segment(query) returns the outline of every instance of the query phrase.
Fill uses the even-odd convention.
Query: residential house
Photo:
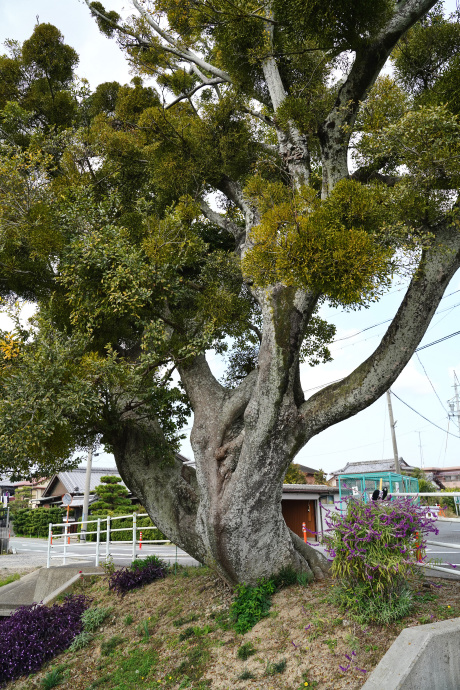
[[[334,486],[338,485],[337,479],[339,475],[350,474],[360,474],[376,472],[395,472],[395,464],[394,457],[390,459],[368,461],[350,462],[343,468],[335,471],[331,474],[330,483]],[[417,468],[410,466],[401,456],[399,459],[401,471],[403,474],[412,475]]]

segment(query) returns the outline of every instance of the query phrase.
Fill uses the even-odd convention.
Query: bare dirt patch
[[[43,677],[53,668],[61,667],[64,675],[58,687],[63,690],[128,690],[161,688],[178,689],[187,688],[221,690],[298,690],[305,688],[335,690],[360,688],[380,659],[403,628],[460,616],[460,583],[453,581],[418,581],[413,583],[416,593],[416,605],[410,617],[390,626],[360,625],[346,619],[330,601],[333,581],[317,582],[307,587],[291,586],[274,595],[270,614],[244,636],[236,634],[227,615],[232,593],[205,568],[184,568],[174,575],[128,594],[122,599],[108,592],[106,581],[99,579],[92,584],[86,581],[79,589],[93,598],[93,606],[113,606],[111,614],[89,645],[80,651],[62,653],[36,675],[8,684],[8,690],[28,690],[41,687]],[[247,642],[251,652],[245,660],[238,657],[238,649]]]

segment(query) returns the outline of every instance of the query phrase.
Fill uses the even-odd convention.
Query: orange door
[[[315,500],[282,500],[282,513],[288,527],[299,536],[303,539],[302,524],[305,521],[307,530],[307,537],[315,538],[316,527],[315,512]]]

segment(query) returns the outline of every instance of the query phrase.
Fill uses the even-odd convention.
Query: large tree
[[[297,453],[314,435],[366,408],[386,391],[405,367],[425,332],[445,290],[460,263],[457,193],[460,172],[459,75],[460,32],[455,16],[445,19],[433,0],[282,0],[164,0],[132,0],[136,13],[127,22],[99,2],[87,3],[102,32],[118,41],[137,73],[131,85],[103,84],[93,93],[69,85],[68,75],[45,74],[30,41],[2,62],[12,84],[2,110],[2,287],[5,294],[33,295],[40,308],[32,328],[4,335],[0,416],[0,447],[3,465],[25,471],[33,462],[39,473],[65,462],[72,450],[100,439],[113,451],[120,474],[167,537],[232,582],[255,581],[288,566],[323,577],[328,563],[288,529],[281,515],[282,478]],[[300,361],[317,366],[328,359],[334,328],[319,317],[318,310],[325,303],[352,311],[374,303],[399,273],[409,277],[409,289],[375,352],[346,378],[305,399],[300,382]],[[184,467],[173,451],[189,405],[194,413],[191,440],[197,468]],[[53,100],[46,91],[46,108],[27,91],[35,78],[62,95],[66,117],[74,105],[71,125],[58,121]],[[226,379],[217,381],[204,355],[212,348],[228,357]],[[73,56],[50,28],[50,38],[72,64]],[[391,56],[395,78],[378,76]]]

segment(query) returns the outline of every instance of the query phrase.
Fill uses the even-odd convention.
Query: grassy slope
[[[306,687],[333,690],[359,688],[403,627],[460,616],[460,584],[444,581],[442,588],[416,584],[420,590],[412,616],[403,622],[383,628],[376,626],[360,626],[347,621],[329,601],[332,582],[316,583],[308,587],[292,586],[274,595],[271,614],[244,636],[236,635],[228,620],[229,590],[205,568],[185,568],[163,581],[158,581],[121,599],[108,592],[106,580],[98,579],[93,583],[86,582],[76,589],[92,596],[93,605],[113,607],[112,612],[89,645],[80,651],[63,653],[36,675],[9,684],[6,690],[28,690],[45,687],[43,681],[53,669],[61,670],[59,690],[128,690],[163,688],[174,690],[187,688],[220,690],[253,688],[257,690],[295,690]],[[244,661],[237,657],[238,648],[249,641],[256,651]],[[345,654],[354,661],[348,671],[342,672],[348,664]]]

